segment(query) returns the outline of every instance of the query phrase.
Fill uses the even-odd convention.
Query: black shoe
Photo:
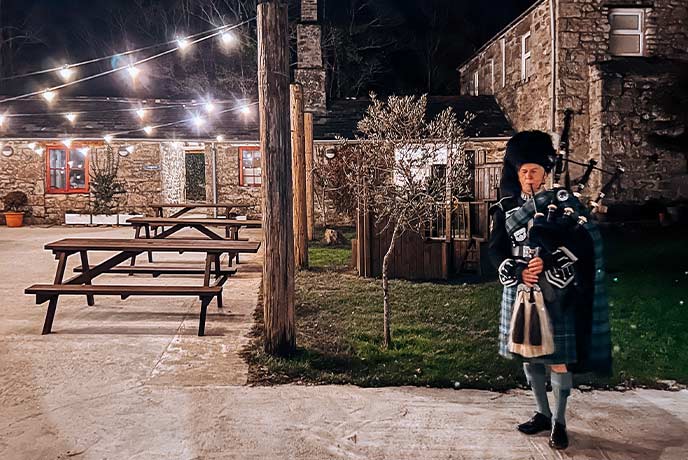
[[[550,435],[549,446],[555,449],[566,449],[569,443],[566,428],[566,426],[559,423],[555,422]]]
[[[552,428],[550,418],[538,412],[536,412],[534,416],[528,421],[517,426],[517,429],[521,432],[528,435],[532,435]]]

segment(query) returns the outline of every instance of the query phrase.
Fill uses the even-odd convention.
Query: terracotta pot
[[[23,221],[24,213],[22,212],[4,212],[7,227],[20,227],[23,225]]]

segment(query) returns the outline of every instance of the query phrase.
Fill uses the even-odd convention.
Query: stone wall
[[[460,69],[460,93],[468,95],[472,85],[474,72],[478,71],[479,77],[478,94],[493,94],[515,130],[537,129],[550,130],[551,108],[551,23],[549,2],[545,1],[536,6],[509,29],[496,38]],[[530,31],[532,75],[524,81],[522,77],[522,36]],[[492,79],[492,61],[494,65],[494,85]],[[504,71],[502,75],[502,58],[504,58]],[[502,53],[502,39],[504,43],[504,53]]]
[[[651,135],[658,133],[680,133],[685,127],[676,117],[665,112],[663,107],[658,103],[657,92],[673,83],[674,77],[671,73],[644,74],[640,73],[626,73],[622,75],[612,71],[594,67],[591,71],[591,85],[599,95],[599,103],[591,105],[591,141],[593,150],[597,150],[602,160],[601,165],[607,169],[614,169],[618,163],[625,171],[621,184],[606,199],[606,203],[642,203],[654,198],[667,201],[688,199],[688,168],[686,152],[677,152],[661,148],[652,142]]]
[[[305,110],[315,113],[326,113],[326,73],[323,65],[321,27],[317,22],[318,18],[318,0],[301,0],[301,22],[297,26],[296,46],[297,50],[297,65],[294,76],[295,80],[303,86],[304,92],[304,104]]]

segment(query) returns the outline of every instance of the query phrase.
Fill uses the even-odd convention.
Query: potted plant
[[[27,207],[28,201],[27,195],[23,192],[19,191],[11,191],[3,199],[5,210],[4,214],[6,221],[7,227],[22,227],[24,214],[23,209]]]

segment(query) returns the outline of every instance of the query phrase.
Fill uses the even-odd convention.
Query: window
[[[500,38],[501,54],[501,63],[502,83],[502,87],[506,86],[505,85],[505,61],[506,63],[505,54],[505,40],[503,37],[501,40]]]
[[[474,96],[478,96],[479,94],[479,75],[477,70],[473,74],[473,88],[472,95]]]
[[[611,54],[619,56],[639,56],[643,55],[644,48],[643,23],[644,17],[643,10],[639,9],[624,9],[612,9],[609,18],[611,29],[610,34],[609,49]]]
[[[262,162],[261,153],[259,147],[239,147],[239,170],[240,172],[239,185],[244,186],[260,186],[262,182]]]
[[[522,80],[526,82],[532,74],[531,53],[531,48],[530,31],[522,36],[522,49],[521,70]]]
[[[88,157],[89,147],[72,145],[71,147],[59,146],[49,146],[47,150],[46,161],[46,188],[48,193],[88,193]]]

